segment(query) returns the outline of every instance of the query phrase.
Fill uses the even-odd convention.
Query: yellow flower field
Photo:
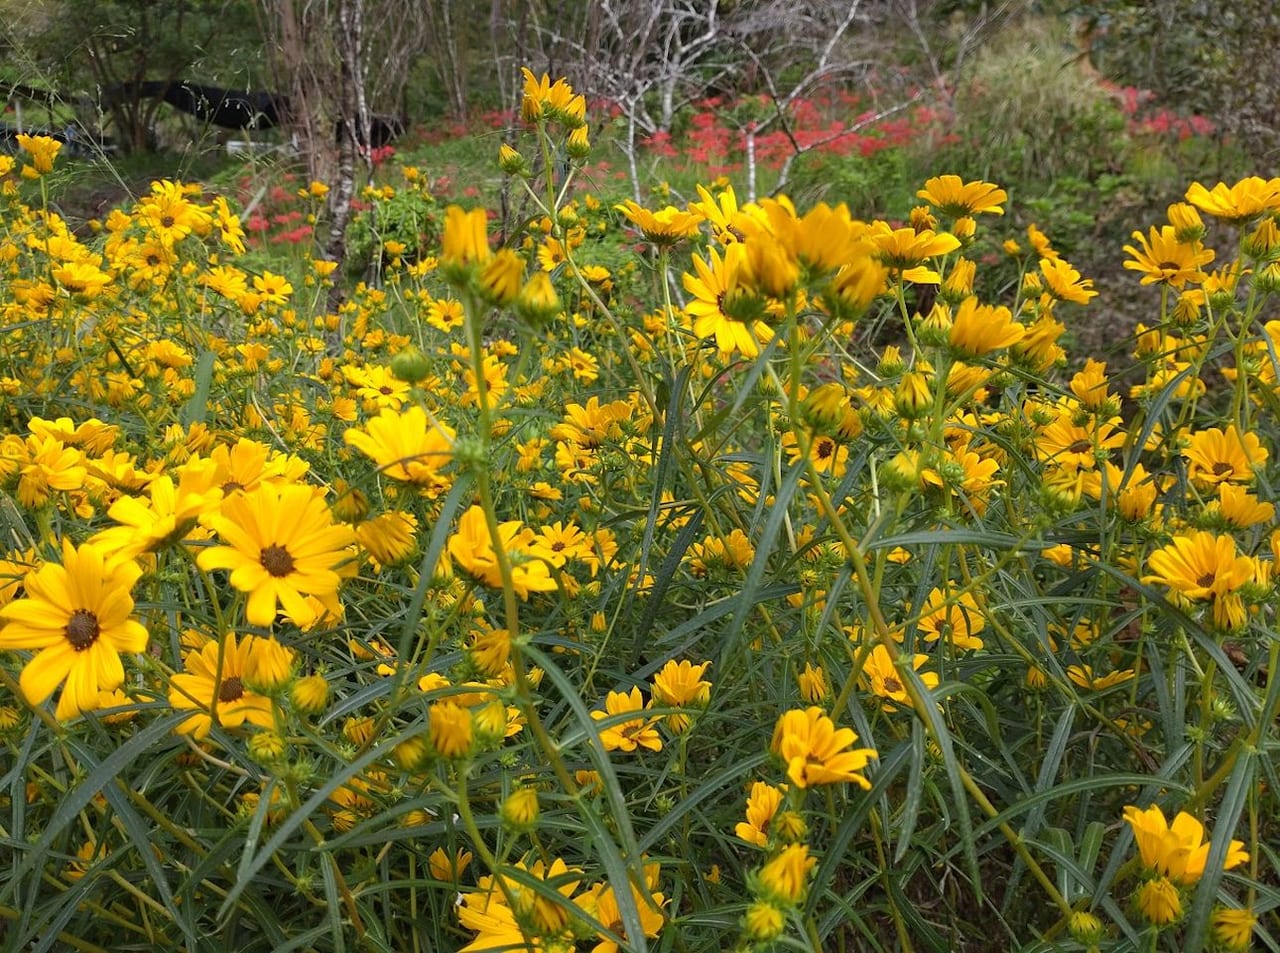
[[[1191,186],[1163,223],[1139,223],[1118,255],[1150,307],[1121,365],[1070,352],[1073,320],[1108,303],[1039,230],[1001,232],[1008,195],[996,184],[944,173],[921,184],[909,222],[858,221],[842,203],[800,208],[784,195],[745,202],[724,182],[664,208],[614,202],[576,179],[590,152],[586,103],[565,80],[524,72],[524,137],[496,158],[537,212],[517,234],[495,235],[485,208],[448,207],[426,254],[389,240],[380,282],[350,281],[330,262],[249,250],[234,204],[198,185],[166,180],[80,234],[47,201],[58,143],[26,136],[18,161],[0,156],[0,931],[5,949],[607,951],[620,950],[1240,950],[1280,945],[1277,621],[1276,413],[1280,403],[1280,178]],[[406,167],[369,200],[427,199],[425,179]],[[1012,262],[1020,280],[991,294],[984,273]],[[989,231],[1004,263],[973,251]]]

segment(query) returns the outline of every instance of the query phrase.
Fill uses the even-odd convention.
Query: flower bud
[[[245,660],[244,681],[262,694],[270,694],[282,688],[292,676],[294,653],[271,636],[254,638]]]
[[[420,735],[406,739],[395,746],[392,752],[393,759],[402,770],[413,771],[426,761],[430,753],[429,747],[424,739]]]
[[[398,379],[411,384],[416,384],[426,378],[430,372],[430,364],[426,356],[415,346],[411,345],[393,356],[390,362],[391,373]]]
[[[273,731],[262,731],[251,736],[248,742],[248,752],[251,758],[263,764],[272,764],[282,759],[287,749],[287,745],[285,739]]]
[[[431,746],[442,758],[459,758],[469,756],[473,747],[474,733],[470,710],[450,701],[441,701],[430,706],[428,736]]]
[[[588,157],[591,151],[587,126],[583,124],[573,129],[568,136],[565,148],[570,158],[576,160],[582,160]]]
[[[532,830],[536,825],[539,815],[539,808],[536,787],[521,787],[508,796],[501,805],[500,814],[504,823],[513,830],[520,831]]]
[[[326,708],[329,700],[329,687],[326,679],[321,674],[311,674],[297,679],[293,684],[290,695],[293,705],[296,710],[305,714],[318,714]]]
[[[785,925],[785,914],[781,909],[767,901],[757,901],[749,906],[745,914],[743,927],[748,937],[756,943],[767,943],[777,938],[782,932]]]
[[[527,163],[521,154],[510,145],[504,143],[500,145],[498,162],[499,167],[505,174],[526,177],[530,174]]]
[[[1077,942],[1086,946],[1092,946],[1098,943],[1105,935],[1105,927],[1099,918],[1091,912],[1085,911],[1076,911],[1071,914],[1068,923],[1068,930],[1072,938]]]
[[[895,404],[900,414],[907,419],[916,419],[924,415],[934,403],[928,376],[922,372],[912,371],[903,375],[895,394]]]
[[[505,248],[498,251],[479,274],[480,292],[490,303],[500,306],[508,305],[516,298],[520,290],[526,263],[513,251]]]
[[[543,271],[537,271],[524,286],[517,297],[514,306],[516,313],[530,324],[536,327],[542,326],[561,313],[562,305],[548,274]]]

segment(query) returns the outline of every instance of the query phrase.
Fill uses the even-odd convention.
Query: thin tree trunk
[[[339,53],[340,99],[342,117],[337,150],[337,171],[328,196],[329,232],[325,247],[325,256],[330,260],[342,262],[346,251],[346,232],[350,221],[355,188],[358,141],[363,138],[367,152],[371,153],[368,109],[363,97],[361,56],[363,0],[339,0],[338,29],[336,39]]]

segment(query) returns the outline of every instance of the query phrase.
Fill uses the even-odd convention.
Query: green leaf
[[[216,356],[212,351],[206,350],[200,353],[194,373],[195,391],[182,409],[181,420],[184,427],[189,428],[194,424],[203,422],[207,415],[209,396]]]

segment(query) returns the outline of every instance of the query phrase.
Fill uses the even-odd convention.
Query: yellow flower
[[[92,541],[125,558],[133,558],[148,552],[157,552],[182,540],[195,528],[200,518],[215,511],[223,495],[222,489],[210,484],[214,466],[206,461],[192,461],[179,470],[177,485],[169,475],[161,475],[148,483],[148,500],[123,495],[108,509],[108,516],[119,525],[103,530],[92,537]]]
[[[850,728],[838,728],[817,706],[806,709],[794,709],[783,714],[776,725],[770,749],[787,764],[787,775],[791,782],[802,789],[811,785],[852,782],[869,790],[870,782],[860,773],[877,753],[872,749],[848,749],[857,739],[856,733]]]
[[[33,166],[36,173],[43,175],[50,173],[53,168],[54,161],[61,147],[61,142],[48,136],[33,136],[19,132],[16,138],[19,147],[31,157]]]
[[[895,276],[900,276],[902,280],[918,283],[937,284],[941,282],[941,274],[923,264],[930,259],[947,254],[959,248],[961,243],[954,235],[934,232],[928,229],[920,231],[910,228],[893,228],[885,222],[878,221],[873,224],[869,237],[874,245],[881,264]]]
[[[275,721],[271,699],[248,688],[245,679],[253,655],[259,648],[261,640],[249,634],[238,640],[234,633],[228,633],[221,641],[210,640],[202,648],[189,652],[184,659],[184,671],[170,678],[169,702],[177,710],[194,712],[174,729],[198,740],[207,737],[213,725],[236,728],[247,722],[260,728],[274,728]]]
[[[800,903],[804,898],[807,888],[807,877],[817,862],[817,858],[811,857],[806,844],[790,844],[782,849],[757,872],[762,896],[779,904],[790,906]]]
[[[457,205],[451,205],[447,208],[441,239],[441,264],[455,268],[486,264],[493,256],[487,237],[487,217],[484,209],[478,208],[467,212]]]
[[[471,713],[468,709],[452,701],[446,700],[433,703],[429,709],[429,721],[428,736],[431,746],[442,758],[456,758],[465,757],[471,753],[474,734]]]
[[[1009,309],[1002,306],[979,305],[977,298],[970,296],[962,302],[953,317],[949,335],[949,344],[960,354],[969,357],[981,356],[1016,343],[1026,335],[1026,327],[1014,320]]]
[[[939,298],[948,304],[956,304],[973,295],[973,287],[976,274],[976,262],[970,259],[960,257],[955,260],[947,274],[939,291]]]
[[[921,470],[920,477],[924,484],[947,488],[978,515],[985,514],[989,494],[994,487],[1002,485],[1004,481],[993,479],[999,468],[998,460],[989,457],[985,458],[966,446],[961,445],[943,456],[936,469],[930,466]]]
[[[565,78],[558,79],[553,83],[545,72],[538,78],[526,67],[522,67],[523,80],[522,117],[527,121],[534,122],[544,119],[559,121],[571,128],[581,127],[585,120],[585,98],[575,94]]]
[[[367,412],[389,408],[398,410],[408,401],[412,392],[412,387],[408,381],[399,378],[390,366],[368,365],[357,367],[348,365],[342,369],[342,375],[346,382],[355,388],[355,395],[363,401]]]
[[[446,333],[461,327],[465,324],[465,308],[461,301],[454,299],[434,299],[427,308],[427,322],[433,327]]]
[[[785,787],[776,787],[757,780],[752,785],[745,808],[745,822],[739,822],[735,828],[736,836],[749,843],[762,848],[767,846],[770,835],[770,826],[782,803],[785,796]]]
[[[450,536],[447,543],[448,553],[459,567],[492,588],[502,588],[503,580],[484,513],[480,506],[473,505],[460,517],[457,532]],[[532,531],[517,520],[502,522],[497,526],[501,545],[508,558],[512,588],[521,598],[527,599],[530,592],[552,591],[557,587],[545,562],[538,558],[534,546],[535,538]]]
[[[370,557],[376,569],[402,564],[414,552],[416,544],[415,534],[418,522],[414,514],[398,511],[391,511],[356,524],[354,531],[356,541]]]
[[[1199,531],[1189,536],[1178,536],[1168,545],[1151,553],[1147,560],[1152,573],[1143,577],[1143,582],[1164,585],[1188,599],[1199,600],[1226,596],[1253,579],[1253,561],[1247,556],[1238,554],[1235,541],[1231,536]]]
[[[691,573],[701,579],[713,570],[739,571],[749,566],[754,556],[754,549],[744,532],[739,528],[734,528],[727,537],[709,536],[690,547],[687,556]]]
[[[1127,669],[1114,671],[1104,676],[1095,676],[1091,665],[1068,665],[1067,672],[1068,678],[1080,688],[1092,691],[1100,691],[1128,681],[1135,677],[1135,672],[1131,669]]]
[[[1062,258],[1054,259],[1042,258],[1039,263],[1045,286],[1050,295],[1058,300],[1083,305],[1087,305],[1092,298],[1097,296],[1098,292],[1093,289],[1093,279],[1082,279],[1080,273]]]
[[[14,439],[15,447],[21,446],[21,451],[16,455],[19,478],[17,488],[17,498],[22,505],[34,509],[45,505],[49,500],[51,491],[72,491],[81,489],[87,476],[85,454],[77,448],[65,446],[56,438],[34,434],[20,444]]]
[[[329,688],[327,680],[321,674],[310,674],[297,679],[292,686],[290,694],[293,705],[297,710],[306,714],[318,714],[326,708],[329,700]]]
[[[930,643],[945,639],[958,649],[981,649],[985,643],[977,635],[985,629],[986,620],[973,594],[965,591],[954,597],[949,597],[942,589],[934,587],[922,608],[918,628],[924,640]]]
[[[443,847],[438,847],[428,856],[428,868],[432,877],[439,881],[456,884],[469,865],[473,857],[473,853],[461,848],[451,855],[446,853]]]
[[[295,658],[295,653],[272,637],[259,637],[253,646],[253,650],[248,655],[244,672],[245,681],[255,689],[264,693],[272,693],[282,688],[292,677]]]
[[[545,526],[539,531],[532,544],[532,552],[556,568],[561,568],[570,560],[579,560],[587,557],[591,551],[591,541],[574,522],[564,523],[558,520],[555,523]]]
[[[1232,423],[1225,432],[1216,427],[1192,433],[1189,446],[1182,452],[1188,463],[1188,477],[1201,488],[1206,488],[1225,482],[1250,483],[1254,478],[1253,467],[1264,463],[1270,454],[1253,432],[1241,433]]]
[[[62,286],[72,293],[87,299],[97,298],[112,280],[110,275],[88,262],[74,262],[54,267],[51,271],[52,277]]]
[[[372,459],[387,476],[393,479],[424,486],[436,494],[449,487],[448,479],[439,472],[452,458],[455,432],[445,424],[429,417],[425,409],[416,404],[402,411],[386,407],[361,430],[352,428],[344,432],[344,441]]]
[[[1213,914],[1212,921],[1214,937],[1229,951],[1242,953],[1250,949],[1253,932],[1258,919],[1251,909],[1217,908]]]
[[[529,830],[535,826],[540,814],[536,787],[524,786],[518,788],[503,801],[499,813],[506,824],[517,830]]]
[[[1154,872],[1184,885],[1196,884],[1203,875],[1211,844],[1205,841],[1203,825],[1190,814],[1179,812],[1172,823],[1168,823],[1159,807],[1154,805],[1145,810],[1131,805],[1124,808],[1124,819],[1131,826],[1143,865]],[[1241,841],[1231,839],[1223,865],[1223,870],[1229,870],[1250,859]]]
[[[1108,382],[1105,362],[1100,362],[1091,358],[1086,361],[1085,367],[1071,378],[1069,387],[1084,408],[1093,411],[1097,410],[1108,400]]]
[[[643,888],[633,883],[628,884],[634,906],[639,915],[641,929],[646,937],[656,939],[666,920],[661,908],[667,903],[664,894],[657,891],[658,881],[658,868],[656,863],[645,864],[645,884]],[[626,941],[628,935],[612,884],[598,885],[592,886],[578,901],[583,910],[608,929],[609,933]],[[618,953],[623,949],[629,950],[637,948],[629,943],[622,947],[606,933],[597,933],[597,942],[590,953]]]
[[[882,700],[882,706],[885,711],[892,711],[896,706],[911,707],[911,702],[898,668],[885,645],[877,644],[868,655],[862,671],[862,684],[874,695]],[[936,673],[924,672],[918,674],[926,688],[932,690],[939,684],[939,677]],[[929,656],[924,654],[911,654],[910,659],[911,668],[918,672],[921,667],[929,661]],[[899,653],[899,665],[907,659],[906,653]]]
[[[1218,487],[1218,499],[1215,504],[1217,513],[1226,521],[1239,528],[1246,528],[1262,523],[1270,524],[1274,520],[1275,514],[1274,504],[1260,501],[1241,486],[1229,483],[1221,483]]]
[[[525,270],[525,261],[510,248],[502,248],[485,264],[479,275],[479,289],[487,301],[500,306],[508,305],[515,301],[520,292]]]
[[[511,639],[507,629],[486,629],[475,633],[471,640],[466,653],[469,659],[481,673],[492,678],[499,677],[509,662],[511,647]]]
[[[194,232],[199,235],[206,234],[212,225],[212,216],[204,208],[193,203],[187,198],[188,187],[179,182],[158,181],[151,184],[151,193],[139,202],[137,216],[138,222],[148,228],[152,236],[163,245],[170,246],[182,240]]]
[[[692,297],[684,310],[692,320],[693,333],[702,341],[714,337],[720,354],[727,357],[738,351],[747,359],[759,356],[761,345],[771,341],[775,332],[763,319],[765,315],[764,304],[746,289],[746,252],[742,242],[726,246],[723,259],[714,248],[709,251],[709,261],[695,255],[692,260],[696,275],[685,273],[682,279],[683,285]]]
[[[702,678],[710,664],[709,660],[695,665],[684,659],[678,663],[673,659],[668,661],[660,671],[655,673],[652,685],[654,699],[657,704],[668,707],[703,707],[709,702],[711,683]],[[687,714],[678,712],[667,716],[667,726],[678,735],[689,728],[690,719]]]
[[[1072,938],[1077,942],[1090,947],[1095,947],[1104,936],[1106,932],[1102,921],[1093,913],[1083,910],[1077,910],[1072,913],[1068,921],[1068,930]]]
[[[1126,433],[1117,427],[1121,418],[1105,419],[1094,416],[1081,423],[1069,412],[1061,412],[1056,414],[1051,422],[1040,428],[1035,437],[1034,452],[1040,461],[1071,472],[1096,469],[1101,457],[1104,461],[1110,451],[1123,445]]]
[[[767,901],[756,901],[749,906],[744,918],[744,929],[750,939],[763,945],[777,938],[785,928],[786,914],[782,909]]]
[[[462,894],[457,907],[458,919],[464,928],[477,934],[472,942],[461,948],[457,953],[496,953],[500,951],[542,951],[546,948],[534,937],[527,936],[505,899],[505,895],[490,875],[478,879],[477,890]]]
[[[279,605],[292,622],[304,628],[316,622],[323,609],[303,597],[309,595],[330,602],[336,612],[336,597],[341,581],[338,568],[350,558],[347,548],[355,541],[351,527],[334,523],[321,491],[307,485],[289,484],[282,486],[262,485],[250,493],[237,494],[224,501],[219,514],[208,517],[208,523],[226,543],[203,550],[196,559],[202,570],[229,569],[231,586],[249,595],[244,617],[253,625],[268,626],[274,623]]]
[[[996,185],[980,181],[964,183],[958,175],[948,174],[928,179],[916,194],[938,210],[941,214],[954,218],[986,212],[999,215],[1005,214],[1001,204],[1007,200],[1007,193]]]
[[[587,128],[585,123],[571,130],[566,140],[565,150],[571,159],[578,160],[585,160],[591,154],[591,146]]]
[[[1142,915],[1152,924],[1158,927],[1166,926],[1177,921],[1182,915],[1181,899],[1177,887],[1165,877],[1155,879],[1147,881],[1142,884],[1135,895],[1135,902]]]
[[[38,650],[20,674],[20,687],[29,703],[39,706],[65,681],[54,714],[62,721],[98,707],[100,692],[115,690],[125,681],[120,653],[140,653],[147,647],[148,633],[142,624],[132,619],[134,604],[130,591],[143,571],[135,562],[109,557],[103,549],[89,542],[77,548],[64,539],[62,546],[63,563],[47,563],[27,573],[22,582],[26,595],[0,607],[0,650]]]
[[[288,303],[289,297],[293,292],[293,286],[282,276],[265,270],[261,275],[255,276],[252,280],[253,287],[260,296],[261,302],[283,305]]]
[[[740,239],[739,219],[740,215],[736,194],[731,185],[725,185],[724,189],[714,196],[704,185],[699,184],[695,186],[701,201],[689,203],[690,210],[698,214],[712,226],[717,241],[726,245]]]
[[[641,717],[617,721],[613,716],[642,712],[646,707],[639,687],[634,687],[628,692],[609,692],[606,697],[605,711],[594,710],[590,713],[594,721],[609,719],[612,723],[599,731],[601,741],[607,751],[634,752],[638,747],[657,752],[662,749],[662,741],[654,725],[658,719]]]
[[[498,161],[499,167],[504,173],[515,175],[527,175],[529,170],[526,160],[515,148],[505,142],[500,144]]]
[[[1188,202],[1203,212],[1230,224],[1240,225],[1266,212],[1272,212],[1280,209],[1280,179],[1264,180],[1256,176],[1249,176],[1230,186],[1220,181],[1210,191],[1197,181],[1189,187],[1185,195]]]
[[[1138,242],[1140,249],[1128,244],[1123,249],[1133,257],[1123,262],[1123,268],[1142,272],[1141,284],[1163,283],[1180,290],[1189,281],[1202,281],[1204,277],[1201,266],[1212,261],[1215,256],[1214,250],[1205,248],[1198,242],[1187,243],[1179,242],[1172,226],[1164,226],[1158,229],[1152,225],[1148,238],[1138,231],[1132,233],[1133,239]]]
[[[829,475],[838,479],[845,475],[849,453],[849,447],[827,434],[816,434],[811,437],[809,449],[809,458],[816,472]],[[794,433],[788,432],[783,435],[783,449],[787,450],[789,463],[794,463],[801,458],[799,443]]]
[[[816,703],[823,700],[831,693],[824,670],[821,666],[815,666],[807,661],[803,670],[797,674],[798,687],[802,698],[807,702]]]
[[[683,210],[673,206],[667,206],[655,212],[645,208],[629,199],[622,203],[614,206],[626,219],[639,228],[646,240],[658,246],[669,246],[696,235],[703,218],[700,212]]]
[[[541,325],[560,314],[563,307],[549,276],[545,271],[538,271],[527,281],[516,297],[514,304],[515,310],[521,317],[535,325]]]

